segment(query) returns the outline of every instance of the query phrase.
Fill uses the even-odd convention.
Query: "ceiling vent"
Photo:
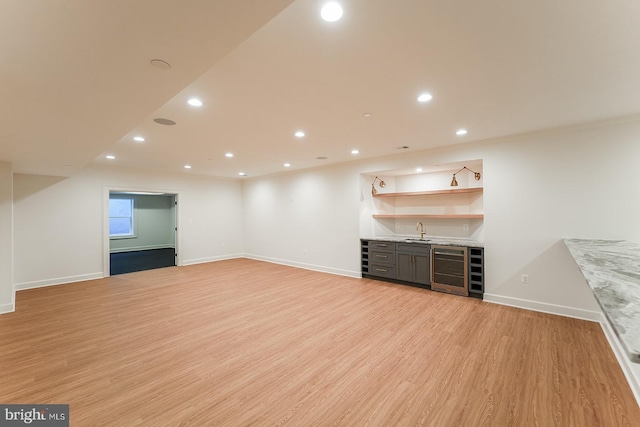
[[[170,126],[176,125],[176,123],[175,121],[163,118],[156,118],[152,120],[158,124]]]

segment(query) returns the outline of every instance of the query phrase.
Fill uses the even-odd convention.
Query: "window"
[[[131,198],[110,198],[109,203],[109,227],[110,237],[114,238],[123,237],[134,237],[134,200]]]

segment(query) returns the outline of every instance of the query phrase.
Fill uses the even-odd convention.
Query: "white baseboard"
[[[15,310],[15,305],[14,303],[10,303],[8,304],[4,304],[0,305],[0,314],[4,314],[14,312]]]
[[[175,249],[175,245],[171,245],[164,244],[160,245],[153,245],[141,246],[122,248],[113,249],[108,252],[113,253],[118,253],[136,251],[148,250],[159,249],[167,249],[171,248]]]
[[[193,265],[211,262],[242,258],[246,257],[242,254],[231,254],[229,255],[217,256],[213,257],[199,258],[193,259],[183,260],[181,265],[184,266]]]
[[[83,281],[99,279],[103,278],[104,276],[102,272],[98,273],[94,273],[72,276],[35,281],[19,283],[14,286],[16,291],[31,289],[64,284]]]
[[[601,313],[597,311],[586,310],[560,305],[546,303],[511,297],[485,293],[482,299],[486,302],[494,303],[519,308],[540,312],[585,320],[596,322],[600,322],[601,318]]]
[[[361,271],[356,271],[358,272],[327,267],[311,264],[296,262],[274,258],[254,255],[246,254],[243,257],[250,259],[268,262],[283,265],[305,269],[315,271],[355,278],[361,278]]]
[[[605,315],[601,312],[601,317],[600,324],[607,339],[626,378],[639,406],[640,406],[640,364],[631,362],[622,344],[615,333]]]

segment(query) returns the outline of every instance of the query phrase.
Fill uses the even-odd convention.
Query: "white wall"
[[[0,314],[14,310],[13,264],[13,210],[12,206],[13,192],[13,177],[12,164],[7,162],[0,162]]]
[[[623,239],[640,242],[640,182],[636,167],[640,152],[640,121],[544,132],[468,146],[457,146],[450,149],[416,152],[263,178],[254,178],[245,182],[245,250],[254,256],[295,265],[311,264],[317,269],[357,275],[360,270],[358,238],[372,230],[369,201],[370,183],[360,178],[360,174],[397,169],[415,164],[438,164],[483,158],[484,203],[484,231],[486,274],[486,300],[585,318],[599,319],[599,310],[590,290],[561,240],[565,237]],[[529,275],[530,285],[521,285],[519,276],[524,273]]]
[[[174,196],[154,195],[126,195],[112,194],[109,198],[133,198],[134,202],[134,225],[135,237],[119,238],[114,238],[110,239],[110,253],[151,249],[175,247],[175,221]]]
[[[359,176],[351,165],[339,165],[323,168],[244,181],[244,194],[245,251],[253,258],[299,266],[359,277],[359,267],[358,196]]]
[[[238,256],[243,252],[242,233],[242,187],[240,182],[192,175],[138,170],[94,165],[69,178],[15,174],[14,179],[14,282],[17,289],[21,289],[95,278],[108,274],[104,261],[104,252],[108,245],[105,229],[106,198],[110,188],[178,193],[179,263],[190,264]]]

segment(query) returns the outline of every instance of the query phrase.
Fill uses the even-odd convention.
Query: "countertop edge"
[[[373,237],[360,237],[360,240],[387,241],[401,243],[424,245],[432,245],[455,246],[477,248],[484,248],[484,243],[479,241],[459,239],[450,239],[438,237],[425,236],[425,240],[416,240],[419,238],[412,236],[377,236]]]
[[[638,274],[640,263],[640,245],[623,240],[570,239],[566,237],[563,241],[592,291],[607,320],[618,338],[629,359],[634,363],[640,363],[640,334],[627,325],[640,325],[640,278]]]

